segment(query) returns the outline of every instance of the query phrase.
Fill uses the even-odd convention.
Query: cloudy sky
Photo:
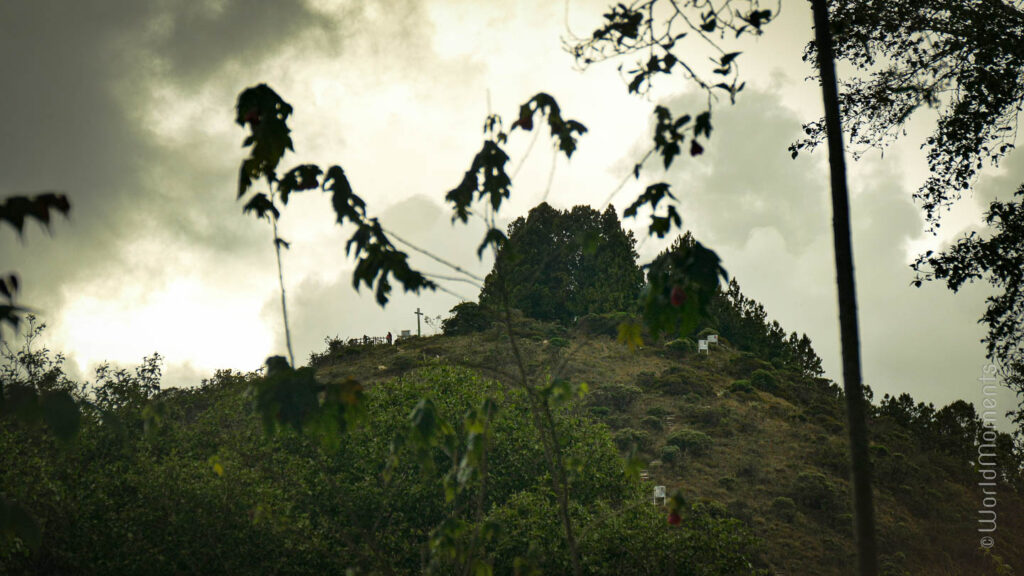
[[[648,98],[629,96],[613,62],[577,71],[561,43],[598,25],[606,1],[529,1],[183,0],[63,2],[16,0],[0,4],[0,107],[5,113],[0,149],[0,195],[55,189],[67,193],[73,205],[71,220],[56,222],[51,235],[34,227],[20,240],[7,228],[0,230],[2,267],[19,271],[24,285],[20,301],[42,311],[51,347],[65,352],[75,373],[87,377],[99,361],[133,365],[155,350],[166,358],[165,385],[193,385],[217,368],[256,369],[268,355],[284,352],[270,225],[242,215],[235,194],[243,131],[233,123],[235,96],[246,87],[265,81],[295,107],[291,123],[296,152],[283,163],[341,164],[373,213],[393,232],[483,276],[491,264],[475,257],[480,227],[452,226],[442,196],[458,183],[482,141],[481,127],[488,110],[513,118],[519,105],[540,90],[556,96],[565,113],[590,128],[572,162],[556,158],[548,142],[517,134],[508,145],[516,166],[523,162],[504,219],[515,218],[545,197],[558,208],[584,203],[599,207],[649,146],[651,109],[658,103],[691,110],[702,98],[678,78],[662,81]],[[700,158],[679,158],[667,174],[653,163],[639,181],[630,181],[612,200],[620,212],[649,182],[667,180],[679,195],[685,226],[720,253],[729,272],[788,329],[810,334],[830,376],[839,379],[839,345],[825,154],[790,158],[786,148],[821,111],[817,89],[799,55],[811,32],[808,4],[787,1],[779,20],[738,59],[748,85],[735,106],[719,103],[712,143]],[[993,196],[1009,197],[1024,177],[1024,160],[1019,153],[984,173],[975,192],[946,217],[940,237],[924,234],[921,213],[910,198],[927,171],[919,146],[935,119],[925,111],[916,116],[903,143],[852,165],[850,175],[865,378],[877,394],[906,392],[939,405],[960,397],[979,402],[985,286],[971,286],[955,296],[940,285],[911,288],[908,264],[919,251],[945,243],[971,228]],[[280,234],[293,244],[284,261],[296,355],[303,362],[326,338],[415,330],[416,308],[435,318],[478,290],[466,283],[442,282],[453,294],[396,295],[385,310],[351,287],[352,264],[343,251],[350,230],[335,227],[326,195],[296,197],[284,211]],[[649,239],[639,249],[646,262],[669,242]],[[450,271],[416,254],[414,266],[443,275]],[[1011,408],[1012,396],[1005,394],[1000,407]]]

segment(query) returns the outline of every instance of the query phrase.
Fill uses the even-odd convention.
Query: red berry
[[[678,285],[674,285],[671,291],[670,298],[671,304],[675,307],[679,307],[683,305],[686,299],[686,294],[684,290]]]
[[[667,520],[670,525],[677,526],[681,524],[681,517],[678,512],[672,511],[668,516]]]

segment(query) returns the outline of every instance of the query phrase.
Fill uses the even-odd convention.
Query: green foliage
[[[660,454],[660,458],[662,461],[670,464],[680,462],[682,458],[683,451],[678,446],[672,445],[667,445],[662,447]]]
[[[670,410],[662,406],[652,406],[646,410],[646,414],[659,418],[663,418],[667,416],[672,413]]]
[[[854,146],[863,150],[887,145],[901,135],[913,112],[923,107],[939,109],[935,132],[925,139],[930,175],[915,195],[923,207],[927,222],[938,228],[939,215],[970,189],[986,160],[994,164],[1014,147],[1017,119],[1024,95],[1019,79],[1024,66],[1019,33],[1005,34],[1004,30],[1018,26],[1024,19],[1024,11],[1019,3],[1002,1],[978,5],[957,0],[888,2],[840,0],[829,4],[835,59],[850,62],[851,75],[838,96],[843,122]],[[818,121],[805,125],[806,139],[791,146],[792,154],[824,141],[824,122]],[[804,59],[817,63],[818,53],[814,43],[807,44]]]
[[[645,427],[651,430],[656,431],[660,431],[664,429],[663,418],[656,416],[646,416],[641,419],[641,424]]]
[[[617,383],[606,383],[599,385],[595,385],[588,395],[587,400],[591,405],[600,406],[604,406],[621,413],[627,411],[636,401],[642,395],[642,390],[638,387],[634,385]]]
[[[314,369],[307,367],[293,369],[283,357],[275,356],[267,359],[265,376],[253,383],[252,390],[255,411],[261,416],[265,434],[271,435],[283,427],[290,427],[296,431],[307,431],[319,437],[328,446],[336,446],[341,432],[358,424],[366,416],[362,385],[352,379],[326,384],[316,382]]]
[[[46,327],[46,323],[38,323],[34,315],[28,314],[21,336],[23,345],[17,350],[12,349],[8,343],[0,341],[0,356],[4,362],[0,366],[0,419],[10,419],[29,426],[44,425],[61,440],[69,441],[76,435],[80,425],[81,416],[78,404],[84,393],[83,389],[68,378],[64,371],[64,354],[52,354],[48,348],[36,345]]]
[[[707,397],[715,395],[713,385],[706,371],[697,370],[687,364],[673,367],[657,377],[653,385],[657,389],[669,395],[682,397],[691,394],[701,397]]]
[[[748,394],[753,393],[754,389],[750,381],[745,379],[733,381],[729,388],[729,392],[736,394]]]
[[[726,271],[721,266],[718,256],[688,234],[680,237],[647,266],[647,284],[641,298],[645,324],[656,338],[661,333],[684,335],[695,329],[701,317],[707,314],[708,305],[719,286],[719,278],[729,280]]]
[[[643,280],[642,273],[636,264],[635,240],[630,232],[623,232],[614,208],[610,207],[602,214],[587,206],[578,206],[568,211],[558,211],[543,203],[531,210],[526,218],[518,218],[508,226],[508,240],[498,252],[494,269],[486,278],[480,298],[481,305],[490,308],[500,307],[502,290],[508,290],[509,304],[530,318],[567,324],[582,316],[625,311],[633,307]],[[507,284],[503,287],[498,285],[502,280]]]
[[[705,429],[725,428],[730,421],[732,412],[728,407],[720,405],[714,405],[712,406],[693,406],[686,409],[685,413],[687,420]]]
[[[639,450],[647,450],[651,442],[651,434],[644,430],[639,430],[631,428],[625,428],[615,432],[613,438],[617,446],[622,450],[629,450],[632,446]]]
[[[777,378],[773,372],[761,369],[757,369],[752,373],[749,380],[751,385],[755,388],[762,391],[774,394],[778,392],[780,386]]]
[[[667,511],[645,503],[646,496],[636,495],[632,501],[619,507],[600,500],[573,512],[583,527],[580,543],[588,574],[602,575],[637,574],[663,574],[668,566],[680,575],[693,576],[704,574],[752,574],[750,565],[760,546],[737,520],[714,516],[695,507],[680,508],[681,521],[678,527],[666,525]],[[495,566],[503,568],[500,573],[511,574],[513,565],[522,567],[515,573],[525,573],[528,566],[544,574],[565,574],[572,570],[565,560],[565,551],[556,535],[559,526],[553,521],[555,505],[550,494],[524,494],[516,497],[507,505],[494,511],[489,517],[503,524],[522,527],[516,533],[506,535],[494,549]]]
[[[315,395],[303,369],[293,371],[280,357],[268,363],[267,375],[220,372],[198,389],[159,391],[153,399],[164,403],[163,422],[148,434],[128,435],[112,445],[112,422],[89,411],[74,452],[49,448],[36,431],[0,420],[0,449],[11,464],[0,469],[0,490],[6,511],[15,503],[36,516],[44,531],[38,552],[14,555],[8,540],[0,544],[0,570],[10,574],[37,573],[49,566],[62,573],[200,572],[217,565],[233,573],[344,573],[348,567],[368,572],[421,573],[423,555],[440,565],[460,564],[456,543],[478,538],[467,550],[488,551],[476,557],[490,566],[494,552],[532,523],[552,528],[542,534],[562,555],[543,562],[565,561],[557,515],[527,516],[520,525],[486,528],[489,511],[503,509],[520,498],[546,497],[551,483],[539,436],[522,393],[508,391],[467,371],[438,365],[365,391],[357,405],[366,410],[360,427],[345,429],[325,416],[336,387],[329,383]],[[622,505],[634,497],[622,473],[621,460],[605,427],[556,408],[555,421],[568,467],[573,508]],[[264,411],[250,411],[256,407],[275,406],[272,437],[260,432]],[[335,444],[318,444],[318,416],[331,422]],[[510,570],[512,560],[495,568]]]
[[[781,496],[774,499],[771,504],[771,510],[773,514],[776,517],[785,522],[790,523],[796,518],[797,510],[796,504],[792,498]]]
[[[688,429],[681,429],[670,434],[667,439],[667,443],[680,449],[683,453],[693,456],[699,456],[707,454],[710,450],[713,444],[711,437],[704,433],[696,430]]]
[[[448,336],[470,334],[486,330],[492,326],[494,320],[493,313],[474,302],[461,302],[453,307],[450,311],[451,315],[442,322],[442,332]]]
[[[695,342],[689,338],[678,338],[670,341],[665,344],[666,349],[682,354],[691,354],[697,352],[697,346]]]
[[[588,314],[580,318],[577,323],[578,329],[584,334],[606,336],[616,338],[619,333],[619,327],[625,323],[636,321],[636,317],[630,313],[624,312],[610,312],[601,314]]]
[[[560,337],[554,337],[548,341],[551,346],[557,348],[565,348],[569,346],[569,342],[567,339]]]
[[[816,472],[805,472],[798,475],[793,485],[791,492],[793,501],[806,509],[829,513],[835,513],[844,509],[844,499],[826,476]]]

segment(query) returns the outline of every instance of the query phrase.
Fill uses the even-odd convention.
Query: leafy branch
[[[338,225],[354,224],[357,228],[346,245],[346,253],[357,260],[352,284],[357,290],[363,285],[375,290],[376,300],[382,307],[388,302],[393,280],[401,284],[405,291],[418,292],[423,289],[435,290],[436,284],[409,266],[406,254],[395,248],[376,219],[368,217],[365,202],[355,194],[342,166],[333,165],[325,171],[313,164],[298,165],[278,177],[277,169],[284,154],[293,147],[287,122],[293,108],[267,85],[261,84],[241,92],[236,105],[236,123],[250,130],[242,145],[251,149],[249,156],[241,162],[237,199],[243,199],[258,180],[265,180],[268,191],[254,193],[243,207],[243,213],[253,213],[256,217],[270,219],[274,230],[274,245],[277,258],[283,317],[290,362],[294,366],[280,252],[282,248],[288,249],[291,245],[277,234],[277,223],[281,215],[274,198],[286,206],[292,194],[318,189],[331,193],[331,202]]]

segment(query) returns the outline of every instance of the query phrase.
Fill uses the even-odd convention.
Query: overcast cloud
[[[483,228],[452,224],[442,194],[457,184],[481,142],[481,125],[488,110],[513,117],[518,105],[540,90],[556,96],[566,114],[591,128],[571,162],[556,159],[544,135],[530,148],[530,137],[517,134],[509,144],[515,165],[525,158],[505,222],[525,212],[544,197],[559,208],[585,202],[598,207],[645,149],[654,102],[689,111],[701,101],[677,82],[659,86],[648,100],[628,96],[613,64],[578,73],[561,47],[561,35],[592,29],[606,2],[511,2],[210,1],[206,2],[116,0],[68,3],[20,1],[0,5],[0,72],[8,80],[0,97],[6,120],[0,146],[0,194],[56,189],[67,192],[73,205],[71,222],[57,221],[52,236],[32,228],[21,243],[9,230],[0,231],[0,259],[23,278],[22,301],[43,311],[53,346],[68,353],[75,368],[86,372],[103,359],[131,365],[155,350],[167,357],[166,385],[193,385],[217,368],[254,369],[270,354],[284,353],[270,226],[243,215],[234,197],[242,131],[232,123],[235,96],[247,86],[266,81],[296,108],[291,124],[297,152],[283,163],[340,163],[383,224],[404,238],[484,276],[491,263],[474,255]],[[811,28],[803,3],[794,3],[741,58],[749,83],[735,107],[718,105],[713,139],[704,156],[679,158],[667,174],[652,168],[614,197],[620,211],[648,183],[665,178],[679,194],[685,225],[722,255],[726,269],[788,329],[811,335],[831,377],[838,379],[839,353],[825,151],[791,160],[785,147],[800,135],[800,124],[820,114],[816,88],[799,56]],[[980,400],[979,376],[984,359],[982,315],[986,286],[972,286],[955,296],[939,285],[911,288],[908,264],[918,249],[948,241],[973,224],[993,196],[1008,198],[1024,178],[1020,153],[981,178],[976,198],[966,198],[938,239],[926,235],[910,194],[925,175],[918,144],[929,128],[927,115],[914,124],[907,142],[850,167],[865,379],[880,394],[907,391],[923,401]],[[281,234],[293,244],[284,261],[296,354],[301,363],[330,336],[349,337],[415,328],[415,309],[434,317],[478,291],[472,284],[442,281],[451,293],[400,294],[382,311],[366,290],[356,295],[343,245],[350,231],[335,228],[326,196],[315,193],[296,197],[284,211]],[[413,265],[434,273],[452,273],[418,253]],[[669,241],[644,240],[640,255],[649,259]],[[643,220],[627,224],[642,232]]]

